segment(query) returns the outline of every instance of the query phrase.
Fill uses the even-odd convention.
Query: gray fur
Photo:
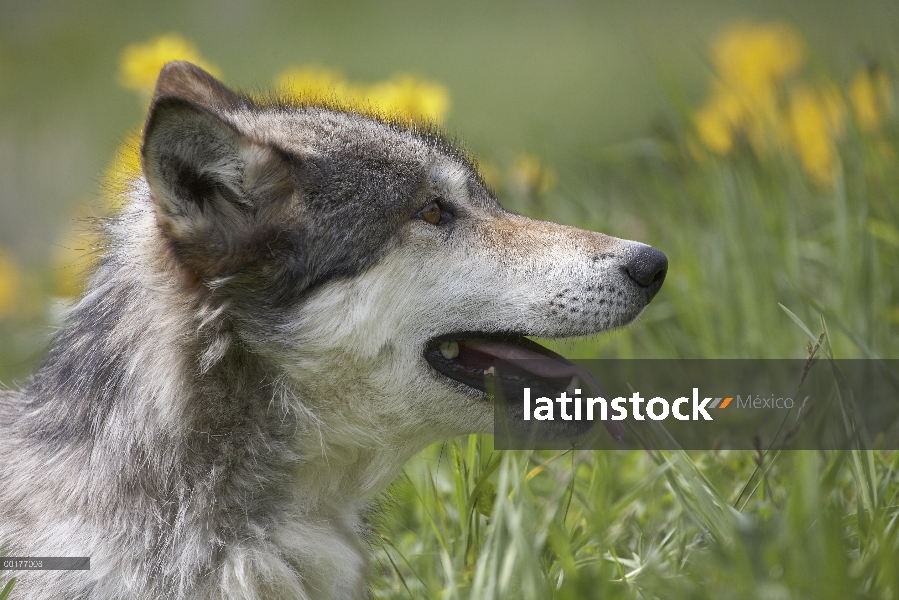
[[[466,159],[440,136],[326,106],[259,105],[231,91],[192,65],[174,62],[163,69],[145,130],[142,178],[134,182],[123,214],[105,227],[108,244],[83,298],[73,307],[46,358],[22,391],[0,391],[0,543],[14,556],[91,556],[91,571],[20,573],[16,593],[23,598],[365,598],[364,528],[360,515],[370,497],[385,490],[406,459],[429,443],[450,435],[491,430],[491,407],[482,394],[439,375],[422,359],[427,340],[458,331],[513,332],[560,337],[593,333],[633,321],[652,294],[629,278],[625,269],[647,246],[511,214],[500,207]],[[420,208],[439,197],[453,217],[436,226],[416,217]]]

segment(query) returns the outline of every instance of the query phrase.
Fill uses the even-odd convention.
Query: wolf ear
[[[218,110],[232,110],[242,108],[254,108],[253,103],[247,98],[236,93],[220,82],[204,70],[190,63],[182,61],[169,62],[162,68],[158,77],[153,97],[153,101],[166,96],[175,96],[192,102],[196,104]]]
[[[227,118],[227,111],[249,103],[199,69],[186,63],[172,63],[163,69],[145,128],[141,152],[143,169],[156,206],[157,220],[177,259],[197,278],[206,279],[234,271],[260,258],[261,240],[284,221],[279,216],[293,192],[290,161],[283,153],[240,132]]]

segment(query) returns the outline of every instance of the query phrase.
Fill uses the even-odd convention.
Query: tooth
[[[573,375],[569,385],[565,390],[570,394],[575,395],[580,394],[581,390],[580,389],[581,383],[578,377]]]
[[[495,368],[496,367],[492,366],[487,369],[484,372],[485,375],[490,375],[495,376]]]
[[[459,347],[457,342],[453,341],[445,342],[439,345],[440,352],[444,358],[449,359],[453,359],[457,357],[459,353]]]

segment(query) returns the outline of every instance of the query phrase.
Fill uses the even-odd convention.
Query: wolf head
[[[263,360],[285,379],[326,431],[317,443],[407,450],[450,435],[488,431],[492,425],[492,408],[486,392],[495,360],[542,357],[561,373],[567,361],[523,337],[580,337],[633,322],[660,288],[668,265],[664,254],[648,246],[558,224],[532,220],[502,209],[466,157],[436,133],[328,107],[257,102],[233,92],[194,65],[171,62],[161,73],[145,130],[142,149],[143,167],[154,209],[160,252],[187,297],[218,320],[220,334],[196,358],[201,373],[234,344]]]

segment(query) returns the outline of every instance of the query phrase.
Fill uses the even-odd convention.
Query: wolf
[[[564,371],[568,361],[524,336],[558,338],[591,334],[632,323],[659,290],[668,269],[666,256],[650,246],[525,217],[503,209],[466,156],[435,130],[323,104],[260,100],[233,91],[193,64],[175,61],[162,69],[142,134],[142,175],[131,184],[122,213],[104,226],[106,245],[82,298],[73,306],[43,361],[20,391],[0,391],[0,544],[7,556],[90,556],[89,571],[20,571],[17,592],[24,598],[265,598],[346,599],[367,597],[364,511],[373,497],[386,490],[408,458],[435,440],[492,430],[493,409],[487,389],[495,360],[538,357]]]

